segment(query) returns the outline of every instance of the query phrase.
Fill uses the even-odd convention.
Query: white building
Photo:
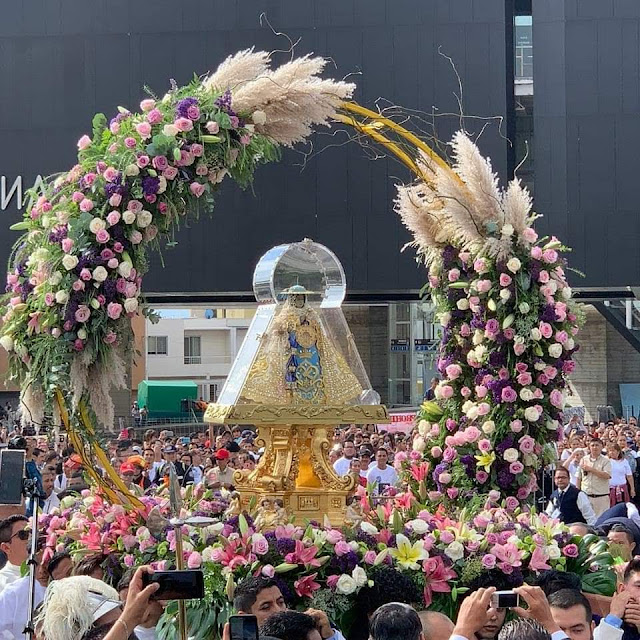
[[[146,320],[145,378],[151,380],[173,379],[192,380],[199,385],[198,396],[207,401],[216,401],[236,355],[245,337],[254,311],[243,309],[211,310],[199,309],[164,310],[160,312],[161,318],[156,324]]]

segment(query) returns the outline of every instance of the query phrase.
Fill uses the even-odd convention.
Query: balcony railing
[[[184,365],[228,364],[232,363],[232,356],[228,355],[211,356],[207,356],[195,355],[189,356],[185,355],[184,358]]]

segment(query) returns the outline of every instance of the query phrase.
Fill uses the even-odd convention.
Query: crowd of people
[[[551,467],[555,488],[545,509],[566,523],[575,534],[595,533],[607,538],[612,552],[629,562],[606,618],[593,615],[589,600],[581,594],[578,576],[543,572],[539,587],[524,586],[516,590],[524,606],[508,610],[492,601],[494,589],[508,588],[499,574],[483,574],[483,580],[468,590],[456,621],[433,611],[417,611],[411,606],[422,599],[410,580],[390,568],[380,567],[373,586],[366,587],[358,598],[350,640],[386,640],[392,638],[442,640],[536,640],[568,638],[572,640],[640,640],[640,560],[632,560],[640,546],[640,515],[636,504],[640,474],[640,431],[635,420],[585,425],[575,417],[566,427],[564,440],[557,445],[557,460]],[[35,601],[39,608],[37,637],[42,640],[127,639],[151,640],[165,604],[151,599],[153,587],[142,587],[142,569],[117,578],[105,575],[105,556],[98,554],[75,558],[62,551],[36,569]],[[183,437],[166,430],[126,430],[107,444],[110,462],[133,492],[152,493],[166,485],[172,468],[183,486],[202,483],[208,488],[234,490],[234,470],[255,468],[263,453],[253,429],[237,426],[213,435],[203,430]],[[376,425],[346,425],[337,429],[328,456],[337,476],[352,475],[357,483],[378,494],[402,489],[397,465],[411,450],[415,431],[391,433],[379,431]],[[255,615],[263,637],[284,640],[342,640],[344,636],[323,611],[298,612],[289,610],[276,581],[252,577],[237,587],[234,603],[237,613]],[[40,485],[39,510],[50,514],[65,496],[87,487],[82,460],[62,438],[22,435],[17,432],[0,434],[10,447],[25,449],[27,474]],[[0,550],[5,563],[0,570],[0,638],[20,638],[27,620],[28,582],[21,569],[29,554],[29,516],[34,505],[26,504],[26,515],[14,515],[0,522]]]

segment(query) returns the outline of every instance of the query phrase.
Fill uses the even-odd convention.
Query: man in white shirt
[[[21,565],[28,559],[28,546],[29,534],[26,528],[28,520],[25,516],[16,514],[11,516],[0,522],[0,550],[7,556],[7,562],[0,572],[0,594],[11,584],[21,578]]]
[[[376,465],[369,470],[367,474],[367,484],[375,484],[374,492],[379,493],[384,490],[387,486],[395,486],[398,480],[398,475],[394,468],[387,464],[388,460],[388,451],[384,448],[378,448],[376,452]]]
[[[54,509],[58,508],[60,504],[60,500],[54,490],[55,474],[55,470],[52,468],[46,468],[42,474],[43,490],[46,497],[42,509],[42,514],[48,514],[52,513]]]
[[[342,477],[347,475],[349,473],[350,469],[351,460],[355,457],[356,451],[354,442],[351,440],[345,440],[343,447],[343,456],[337,460],[333,465],[334,470],[338,476]]]

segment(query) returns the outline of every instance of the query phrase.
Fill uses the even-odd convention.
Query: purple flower
[[[145,195],[156,195],[159,189],[159,179],[155,177],[147,176],[142,179],[142,188]]]
[[[177,117],[188,118],[189,109],[194,106],[197,107],[198,105],[198,99],[191,97],[180,100],[177,104],[175,112]]]

